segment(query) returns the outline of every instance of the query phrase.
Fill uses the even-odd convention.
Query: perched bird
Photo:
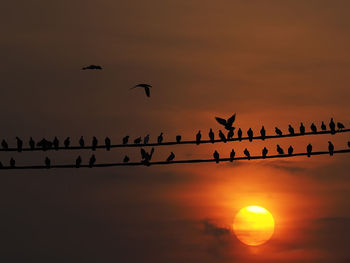
[[[313,145],[309,144],[307,146],[307,156],[310,157],[311,155],[312,150],[312,146]]]
[[[337,128],[340,130],[344,129],[345,127],[342,123],[338,122],[337,123]]]
[[[331,118],[329,125],[331,132],[331,134],[335,134],[336,130],[335,132],[335,124],[333,118]]]
[[[236,114],[234,114],[229,118],[227,120],[222,118],[216,117],[215,118],[218,123],[224,126],[226,130],[229,130],[236,129],[232,126],[235,120]]]
[[[209,136],[211,143],[214,143],[214,135],[215,137],[214,133],[210,127]]]
[[[262,157],[265,158],[267,156],[268,150],[265,146],[262,151]]]
[[[348,146],[350,149],[350,141],[348,141]]]
[[[45,159],[45,164],[46,168],[50,168],[51,164],[51,160],[47,157]]]
[[[134,140],[134,144],[140,144],[142,139],[143,138],[139,137]]]
[[[160,134],[157,139],[158,144],[161,144],[163,140],[163,133],[160,133]]]
[[[325,131],[327,128],[324,122],[322,120],[321,126],[321,130]]]
[[[200,144],[201,136],[201,132],[200,129],[196,135],[196,144],[199,145]]]
[[[35,146],[35,142],[32,137],[30,137],[29,144],[31,150],[34,150]]]
[[[109,137],[106,137],[105,140],[105,144],[107,152],[108,151],[110,151],[111,143],[111,141]]]
[[[179,143],[181,142],[181,137],[182,139],[181,135],[177,135],[176,138],[176,142]]]
[[[283,153],[284,155],[284,150],[277,144],[277,152],[282,155]]]
[[[289,146],[288,150],[288,154],[291,155],[292,155],[294,150],[292,146]]]
[[[21,152],[22,150],[23,145],[23,141],[18,137],[16,137],[17,143],[17,148],[18,152]]]
[[[70,137],[68,137],[64,140],[64,144],[65,148],[68,148],[70,144]]]
[[[123,160],[124,163],[128,163],[130,159],[126,154]]]
[[[82,161],[81,156],[78,156],[75,163],[75,167],[78,168],[80,167]]]
[[[300,128],[300,133],[303,134],[305,133],[305,127],[301,121]]]
[[[128,143],[129,137],[130,136],[125,136],[122,141],[123,141],[123,145],[126,145]]]
[[[313,122],[310,127],[310,128],[313,133],[317,133],[317,128],[315,124]]]
[[[248,137],[250,142],[252,142],[253,138],[253,132],[251,128],[249,128],[249,130],[247,132]]]
[[[90,157],[89,163],[89,167],[92,168],[96,161],[96,158],[94,154]]]
[[[174,160],[175,156],[175,155],[172,151],[169,156],[166,160],[168,162],[169,162],[173,160]]]
[[[145,164],[146,166],[150,166],[150,162],[152,158],[154,152],[154,148],[152,148],[150,153],[146,152],[142,147],[141,150],[141,162]]]
[[[266,131],[263,125],[260,131],[262,141],[263,140],[265,140],[266,135]]]
[[[333,156],[334,150],[334,146],[331,141],[328,141],[328,148],[330,156]]]
[[[10,164],[11,168],[15,167],[15,159],[11,158],[10,160]]]
[[[225,143],[227,142],[226,138],[224,134],[220,129],[219,131],[219,136],[221,140]]]
[[[250,153],[247,149],[248,148],[245,148],[244,153],[247,157],[248,159],[249,161],[250,159],[251,158]]]
[[[42,150],[45,151],[49,148],[48,147],[47,144],[48,146],[48,141],[44,138],[38,142],[37,145],[38,147],[42,147]]]
[[[233,162],[235,156],[235,152],[233,148],[230,154],[230,162]]]
[[[241,128],[239,128],[237,133],[239,141],[243,140],[242,139],[242,132]]]
[[[90,66],[83,67],[82,70],[102,70],[102,67],[98,65],[88,65]]]
[[[145,91],[147,97],[150,97],[150,87],[151,89],[152,85],[148,84],[141,83],[143,84],[138,84],[131,88],[131,89],[138,88],[143,88]]]
[[[219,158],[219,154],[215,149],[215,152],[213,154],[214,160],[215,158],[216,163],[219,163],[220,159]]]
[[[234,134],[234,129],[230,129],[232,130],[228,131],[227,135],[227,139],[229,140],[233,138]]]
[[[98,144],[98,141],[96,137],[94,136],[93,135],[92,144],[92,150],[95,151]]]
[[[57,137],[55,136],[53,141],[53,145],[56,151],[57,150],[59,149],[59,141]]]
[[[291,135],[294,135],[295,133],[294,128],[289,124],[288,130]]]
[[[79,144],[81,148],[84,148],[85,146],[85,142],[83,136],[81,136],[79,140]]]
[[[144,138],[144,144],[148,144],[150,136],[148,133]]]
[[[278,136],[282,136],[282,131],[277,127],[275,127],[275,132]]]
[[[3,167],[3,165],[0,161],[0,169],[4,168]]]
[[[7,142],[3,139],[1,144],[3,148],[3,149],[8,150],[9,147],[8,146]]]

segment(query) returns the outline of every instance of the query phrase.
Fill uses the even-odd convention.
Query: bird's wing
[[[143,159],[146,159],[147,154],[145,150],[142,148],[141,149],[141,155]]]
[[[150,97],[150,89],[147,87],[144,88],[144,89],[147,96],[148,97]]]
[[[216,121],[220,124],[225,126],[226,124],[226,120],[218,117],[215,117]]]
[[[228,123],[231,127],[232,125],[233,124],[235,120],[236,114],[233,114],[227,121],[227,125]]]

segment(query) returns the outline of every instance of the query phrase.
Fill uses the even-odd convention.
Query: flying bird
[[[266,131],[263,125],[260,131],[262,141],[263,140],[265,140],[266,135]]]
[[[45,164],[46,168],[50,168],[51,164],[51,160],[47,157],[45,159]]]
[[[221,140],[225,143],[227,142],[226,138],[224,134],[220,129],[219,131],[219,136]]]
[[[95,151],[98,144],[98,141],[96,137],[94,136],[93,135],[92,146],[92,151]]]
[[[53,143],[55,150],[58,150],[59,148],[59,141],[57,137],[55,135],[53,142]]]
[[[335,132],[335,124],[333,118],[331,118],[329,125],[331,132],[331,134],[335,134],[336,130]]]
[[[294,128],[289,124],[288,130],[291,135],[294,135],[295,133]]]
[[[321,126],[321,130],[325,131],[327,128],[324,122],[322,120]]]
[[[253,138],[253,132],[251,128],[249,128],[249,130],[247,132],[248,137],[250,142],[252,142]]]
[[[3,139],[1,144],[3,148],[3,149],[8,150],[9,146],[8,148],[8,143]]]
[[[123,141],[123,145],[126,145],[128,143],[129,137],[130,136],[125,136],[122,141]]]
[[[140,144],[142,139],[143,138],[139,137],[134,140],[134,144]]]
[[[78,168],[80,167],[82,160],[81,156],[78,156],[76,160],[75,167]]]
[[[337,128],[340,130],[344,129],[345,127],[342,123],[338,122],[337,123]]]
[[[150,136],[148,133],[144,138],[144,144],[148,144]]]
[[[153,86],[149,84],[140,83],[142,84],[138,84],[131,88],[131,89],[140,88],[144,88],[145,92],[147,97],[150,97],[150,88]]]
[[[317,128],[315,124],[313,122],[310,127],[310,128],[313,133],[317,133]]]
[[[200,129],[196,135],[196,144],[199,145],[200,144],[201,136],[201,132]]]
[[[236,114],[234,114],[229,118],[227,120],[219,117],[215,117],[216,121],[220,124],[224,126],[226,130],[229,130],[236,129],[232,126],[235,120],[236,116]]]
[[[109,137],[106,137],[105,140],[106,150],[109,151],[110,151],[111,143],[111,141]]]
[[[237,133],[239,141],[243,140],[242,139],[242,132],[241,128],[239,128]]]
[[[142,160],[140,161],[146,165],[146,166],[150,166],[150,162],[152,158],[154,152],[154,148],[152,148],[150,153],[146,152],[142,147],[141,150],[141,154]]]
[[[220,159],[219,158],[219,154],[215,149],[215,152],[213,154],[214,160],[215,158],[216,163],[219,163]]]
[[[10,160],[10,164],[11,168],[14,168],[15,167],[15,163],[16,163],[14,158],[11,158]]]
[[[160,134],[157,139],[158,144],[161,144],[163,140],[163,133],[160,133]]]
[[[291,155],[292,155],[294,150],[292,146],[289,146],[288,150],[288,154]]]
[[[268,151],[268,150],[265,146],[262,151],[262,157],[265,158],[266,158]]]
[[[233,148],[230,154],[230,162],[233,162],[235,156],[235,152]]]
[[[250,159],[251,158],[250,153],[247,149],[248,148],[245,148],[244,153],[247,157],[248,159],[249,161]]]
[[[81,136],[79,140],[79,144],[81,148],[84,148],[85,146],[85,142],[83,136]]]
[[[64,140],[64,144],[65,148],[68,148],[70,144],[70,137],[68,137]]]
[[[328,145],[329,143],[328,148],[330,156],[333,156],[334,150],[334,146],[331,141],[328,141]]]
[[[213,131],[211,127],[209,133],[209,136],[211,143],[214,143],[214,136],[215,136]]]
[[[284,154],[284,150],[277,144],[277,150],[278,154],[284,155],[282,154]]]
[[[123,160],[124,163],[128,163],[130,159],[126,154]]]
[[[16,137],[17,143],[17,148],[18,152],[21,152],[22,150],[23,145],[23,141],[18,137]]]
[[[94,154],[90,157],[89,162],[89,166],[91,169],[94,165],[96,161],[96,158]]]
[[[29,144],[31,150],[34,150],[35,146],[35,142],[32,137],[30,137]]]
[[[181,142],[181,137],[182,139],[181,135],[177,135],[176,138],[176,142],[179,143]]]
[[[275,127],[275,132],[278,136],[282,136],[282,131],[277,127]]]
[[[169,156],[166,160],[167,162],[171,162],[173,159],[174,161],[175,155],[172,151]]]
[[[313,145],[309,144],[307,146],[307,156],[310,157],[311,155],[312,150],[312,146]]]
[[[305,127],[301,121],[300,128],[300,133],[303,134],[305,133]]]
[[[90,66],[83,67],[82,70],[102,70],[102,67],[99,65],[88,65]]]

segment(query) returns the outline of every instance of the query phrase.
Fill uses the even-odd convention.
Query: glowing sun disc
[[[262,244],[268,241],[273,235],[275,226],[274,219],[270,212],[264,208],[259,206],[248,206],[243,208],[236,214],[233,225],[233,229],[236,236],[240,241],[247,245],[253,246],[257,246]]]

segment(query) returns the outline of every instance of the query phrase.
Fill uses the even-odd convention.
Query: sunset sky
[[[82,134],[88,144],[94,135],[102,143],[106,135],[117,145],[126,134],[133,138],[149,134],[153,143],[162,131],[165,141],[173,141],[178,133],[186,140],[194,140],[199,129],[206,140],[210,127],[217,133],[222,127],[215,121],[214,116],[228,117],[237,113],[235,125],[245,132],[251,127],[257,135],[263,124],[271,136],[277,125],[285,134],[290,123],[297,131],[301,121],[308,129],[313,121],[319,129],[322,120],[328,124],[331,117],[349,127],[350,71],[350,2],[345,0],[282,0],[222,0],[216,1],[200,0],[127,0],[70,0],[4,0],[0,8],[0,117],[1,123],[0,140],[5,139],[15,148],[17,135],[27,143],[31,135],[35,140],[71,137],[72,144],[77,145]],[[225,262],[254,263],[301,262],[305,263],[350,262],[350,201],[349,154],[333,155],[221,163],[177,164],[164,166],[0,171],[0,262],[142,262],[163,263],[196,262],[204,263]],[[337,149],[346,149],[350,135],[343,133],[334,135],[307,136],[274,140],[203,145],[179,145],[156,148],[154,160],[165,160],[172,150],[178,159],[210,159],[215,149],[226,158],[233,147],[239,157],[245,148],[257,156],[265,145],[275,155],[277,142],[285,150],[292,144],[296,152],[304,152],[310,142],[316,150],[326,150],[330,139]],[[259,205],[270,211],[275,220],[275,232],[271,240],[261,246],[250,247],[241,243],[232,232],[233,217],[242,208],[249,205]],[[73,164],[79,154],[86,164],[92,151],[50,151],[46,152],[0,153],[0,161],[7,166],[11,157],[15,158],[18,165],[41,164],[47,155],[54,164]],[[100,148],[95,153],[98,162],[121,162],[127,153],[133,161],[140,161],[139,148],[116,148],[108,152]],[[141,89],[129,90],[137,83],[153,84],[151,98],[147,98]],[[103,71],[81,71],[82,67],[92,64],[103,65]]]

